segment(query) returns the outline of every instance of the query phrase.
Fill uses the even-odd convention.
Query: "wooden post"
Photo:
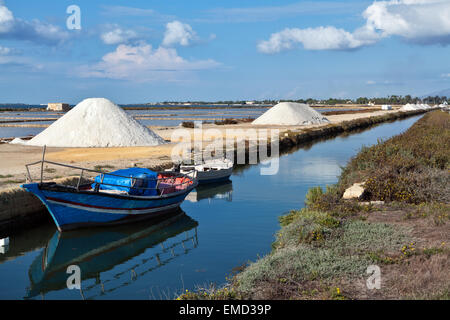
[[[41,164],[41,180],[40,182],[42,185],[43,181],[43,177],[44,163],[45,159],[46,145],[44,145],[43,150],[43,152]]]
[[[81,182],[84,170],[82,168],[80,175],[77,185],[77,189],[79,192],[79,189]]]

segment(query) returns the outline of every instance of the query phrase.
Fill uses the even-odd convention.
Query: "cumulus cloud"
[[[135,40],[139,37],[138,36],[136,32],[132,30],[125,30],[117,26],[116,26],[111,30],[107,31],[101,34],[101,38],[104,43],[109,45],[124,44],[130,42],[131,40]]]
[[[13,13],[2,3],[0,1],[0,38],[6,38],[20,40],[27,40],[41,44],[52,45],[58,44],[69,38],[69,35],[67,31],[63,31],[61,28],[51,24],[37,20],[29,21],[14,17]]]
[[[376,30],[384,36],[399,36],[408,40],[425,44],[430,43],[450,43],[450,0],[393,0],[391,1],[385,1],[375,2],[364,11],[363,16],[366,20],[366,26],[370,29]]]
[[[258,51],[265,53],[277,53],[281,51],[295,48],[298,44],[302,44],[305,49],[310,50],[349,50],[373,43],[375,39],[369,38],[359,37],[342,29],[338,29],[332,26],[324,27],[301,29],[296,28],[288,29],[290,28],[285,29],[280,32],[272,34],[269,40],[265,41],[261,41],[258,45]]]
[[[305,29],[293,28],[288,28],[271,35],[269,40],[258,42],[258,51],[265,53],[274,53],[295,48],[302,44],[305,50],[350,50],[373,44],[385,37],[398,36],[405,40],[422,44],[450,44],[450,0],[391,0],[389,1],[376,1],[367,8],[362,15],[366,21],[365,25],[351,32],[331,26]]]
[[[190,71],[214,68],[221,65],[215,61],[210,59],[206,60],[193,61],[187,60],[178,55],[176,49],[159,46],[155,50],[151,45],[144,42],[141,42],[135,45],[128,45],[122,44],[117,47],[115,51],[109,53],[104,56],[101,61],[93,65],[83,67],[79,70],[79,74],[83,77],[92,77],[116,79],[139,81],[144,82],[148,81],[161,80],[175,81],[179,79],[178,74]]]
[[[190,25],[189,25],[176,20],[171,22],[167,23],[166,28],[162,45],[167,47],[177,45],[186,46],[190,45],[194,42],[198,41],[198,37],[196,33]]]

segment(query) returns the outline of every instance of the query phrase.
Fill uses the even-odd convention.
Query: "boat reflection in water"
[[[51,291],[67,289],[67,280],[70,274],[66,273],[68,266],[73,265],[80,267],[82,284],[80,292],[83,299],[91,299],[97,296],[106,294],[131,283],[129,279],[133,280],[166,264],[176,257],[187,253],[198,246],[197,228],[198,222],[192,219],[181,210],[163,220],[129,225],[104,229],[81,230],[64,233],[56,231],[43,250],[30,266],[29,275],[31,284],[27,291],[26,299],[41,295]],[[106,272],[126,262],[126,269],[115,272],[108,279],[101,275]],[[87,286],[83,281],[94,278],[94,283]],[[151,253],[145,252],[151,248]]]
[[[233,188],[232,181],[225,181],[225,182],[206,184],[208,185],[199,185],[193,190],[189,193],[185,200],[192,202],[196,202],[207,199],[209,200],[216,199],[223,199],[230,202],[232,201],[232,196]]]

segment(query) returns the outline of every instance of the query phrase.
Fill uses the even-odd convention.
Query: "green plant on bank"
[[[406,229],[382,223],[371,223],[363,221],[334,217],[325,212],[319,212],[306,208],[301,210],[291,212],[280,220],[283,226],[277,235],[273,251],[268,255],[250,265],[241,273],[236,276],[234,284],[243,295],[253,296],[258,288],[275,279],[292,279],[299,282],[310,281],[317,279],[330,279],[344,277],[356,277],[363,276],[368,265],[378,261],[369,254],[374,251],[400,251],[403,243],[409,240]],[[318,229],[324,238],[316,239],[312,237]]]
[[[7,175],[0,175],[0,179],[6,178],[10,178],[14,176],[9,174]]]
[[[232,287],[228,287],[218,288],[212,287],[208,289],[199,289],[195,291],[191,291],[187,290],[176,298],[176,300],[238,300],[243,298],[236,290],[236,289]]]
[[[413,205],[409,207],[407,211],[409,211],[405,215],[405,219],[430,218],[436,226],[443,225],[450,222],[450,204],[446,203],[431,202],[429,203],[424,202],[417,205]]]
[[[337,288],[330,288],[330,295],[331,299],[336,300],[346,300],[346,299],[341,290],[339,287],[335,287]]]

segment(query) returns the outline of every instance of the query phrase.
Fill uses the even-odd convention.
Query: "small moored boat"
[[[44,155],[41,161],[26,165],[28,183],[22,185],[21,187],[37,196],[47,208],[53,219],[59,231],[74,229],[91,226],[111,225],[130,222],[160,216],[177,210],[189,192],[195,188],[197,184],[196,179],[187,174],[171,172],[156,172],[143,168],[130,168],[107,173],[58,163],[44,160]],[[64,185],[53,182],[43,182],[44,163],[52,165],[81,170],[77,185]],[[41,177],[40,182],[34,184],[31,176],[29,166],[41,164]],[[93,182],[82,177],[85,172],[98,174]],[[90,183],[85,183],[86,179]]]
[[[177,172],[195,177],[199,184],[216,183],[225,181],[229,180],[233,170],[233,162],[228,159],[213,159],[209,160],[206,160],[203,162],[192,165],[181,164],[175,165],[172,169],[167,169],[166,172]]]

